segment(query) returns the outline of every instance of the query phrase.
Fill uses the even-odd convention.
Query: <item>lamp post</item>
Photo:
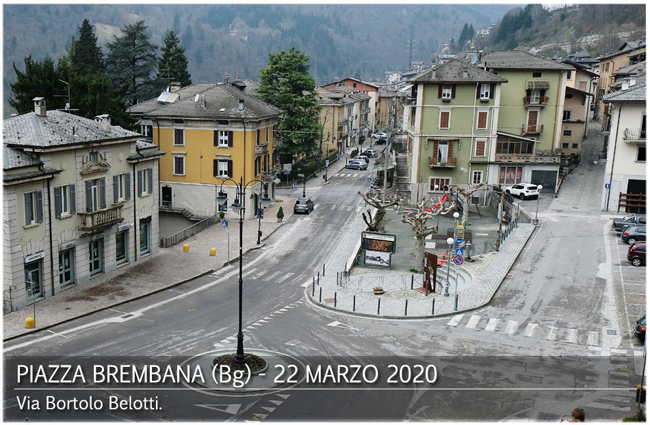
[[[298,174],[297,176],[302,178],[303,180],[303,192],[302,197],[305,198],[306,196],[306,179],[305,174]]]
[[[538,185],[537,187],[538,191],[537,202],[536,213],[535,220],[534,224],[537,225],[538,223],[538,218],[539,200],[541,195],[541,191],[543,187],[542,185]]]
[[[227,202],[227,195],[222,191],[223,185],[226,181],[231,181],[235,184],[236,190],[236,197],[231,208],[239,213],[240,232],[239,245],[239,327],[237,335],[237,349],[234,361],[238,364],[244,364],[245,360],[243,344],[242,315],[243,309],[242,301],[243,291],[243,218],[245,210],[243,203],[246,189],[248,185],[254,182],[264,183],[260,180],[252,180],[244,185],[243,180],[241,176],[239,184],[234,180],[229,178],[224,180],[221,184],[216,200],[218,202]],[[266,198],[262,198],[259,202],[266,203],[272,202],[266,195]],[[242,203],[239,202],[241,198]]]
[[[452,247],[454,243],[454,239],[450,237],[450,238],[447,239],[448,249],[447,266],[447,282],[445,288],[445,292],[444,296],[447,297],[449,296],[449,286],[450,284],[449,279],[450,273],[451,251]]]
[[[258,199],[260,201],[255,204],[256,210],[256,214],[258,218],[258,234],[257,245],[261,245],[261,238],[262,234],[261,229],[261,219],[263,214],[262,203],[267,203],[272,202],[268,196],[268,192],[266,190],[266,186],[264,186],[264,195],[261,186],[260,189],[260,193]],[[254,194],[251,194],[251,199],[254,199]]]

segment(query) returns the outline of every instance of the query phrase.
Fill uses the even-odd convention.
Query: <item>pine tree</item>
[[[184,48],[189,49],[190,49],[193,43],[194,39],[193,32],[191,26],[188,24],[183,35],[182,42]]]
[[[157,62],[156,51],[158,47],[150,42],[145,32],[147,28],[143,19],[133,24],[128,24],[123,28],[121,37],[114,36],[114,41],[106,45],[109,51],[106,61],[106,73],[113,85],[120,88],[125,82],[129,84],[124,100],[132,105],[141,100],[147,100],[155,96],[157,89],[156,81],[152,77]]]
[[[104,71],[103,54],[101,48],[97,46],[97,38],[93,32],[93,28],[88,19],[84,19],[83,23],[79,29],[80,35],[79,40],[73,40],[69,54],[71,62],[72,69],[76,74],[81,75],[93,74]]]
[[[284,116],[277,126],[283,139],[283,145],[279,150],[281,155],[288,156],[311,156],[316,148],[323,127],[319,124],[320,107],[317,101],[316,82],[309,73],[308,56],[292,47],[290,50],[268,55],[269,59],[267,68],[260,69],[260,86],[257,91],[260,98],[268,103],[284,110]]]
[[[22,114],[33,111],[34,105],[33,99],[36,97],[41,97],[45,98],[48,109],[54,109],[64,107],[66,100],[61,97],[55,97],[55,94],[63,94],[59,88],[60,84],[59,79],[64,79],[65,77],[60,65],[55,67],[53,60],[48,57],[42,62],[35,62],[30,54],[24,58],[25,66],[24,72],[19,71],[14,61],[13,67],[17,77],[14,83],[9,84],[14,96],[8,99],[9,104],[16,110],[18,114]]]
[[[171,80],[180,82],[183,88],[192,84],[191,77],[187,69],[188,65],[188,61],[185,55],[185,49],[180,46],[180,41],[173,29],[166,36],[164,40],[164,47],[161,48],[163,54],[158,60],[158,71],[157,78],[162,81],[169,81],[162,79],[170,78]]]

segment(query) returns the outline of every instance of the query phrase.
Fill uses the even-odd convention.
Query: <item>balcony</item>
[[[86,234],[92,234],[101,232],[123,221],[122,213],[123,203],[115,206],[110,207],[100,210],[88,213],[84,212],[78,212],[80,219],[79,231]]]
[[[456,167],[456,158],[452,157],[442,161],[438,161],[438,157],[429,157],[429,160],[430,168],[452,168]]]
[[[495,154],[495,161],[498,162],[534,162],[534,154],[524,154],[518,153],[520,154]]]
[[[625,129],[623,136],[625,143],[629,143],[646,142],[646,132],[645,127],[641,129]]]
[[[360,113],[362,114],[360,115],[364,115],[370,113],[371,109],[369,108],[364,108],[366,109],[362,109]]]
[[[349,121],[349,119],[347,118],[344,119],[340,120],[339,119],[338,124],[339,126],[343,126],[347,124]]]
[[[523,135],[532,134],[541,134],[543,131],[543,124],[541,125],[537,125],[533,126],[529,125],[522,125],[522,130],[521,134]]]
[[[262,143],[264,144],[255,145],[255,150],[254,154],[257,156],[262,155],[264,155],[268,153],[268,143]]]
[[[523,98],[525,108],[526,107],[536,107],[538,106],[543,107],[547,105],[548,103],[549,97],[539,97],[527,96]]]

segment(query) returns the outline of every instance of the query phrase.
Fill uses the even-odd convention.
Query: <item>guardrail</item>
[[[186,239],[215,224],[221,221],[218,215],[213,215],[213,216],[206,218],[191,226],[183,230],[165,238],[161,238],[160,245],[161,248],[167,248],[173,246]]]

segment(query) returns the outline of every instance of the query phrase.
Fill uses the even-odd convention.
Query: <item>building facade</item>
[[[67,288],[83,283],[154,253],[159,249],[158,224],[158,197],[157,182],[159,158],[163,155],[153,144],[143,141],[141,135],[110,124],[110,116],[104,115],[92,120],[59,111],[47,111],[44,98],[35,98],[35,111],[6,119],[3,124],[4,160],[3,203],[4,222],[3,283],[5,312],[22,308],[38,299],[52,296]]]

